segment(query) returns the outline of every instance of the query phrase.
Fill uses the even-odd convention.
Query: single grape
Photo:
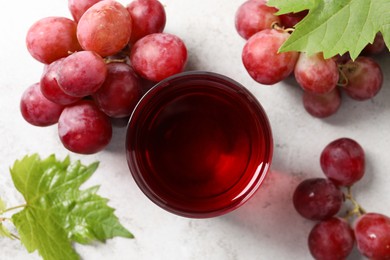
[[[39,83],[35,83],[26,89],[22,95],[20,103],[20,107],[21,113],[24,119],[31,124],[37,126],[49,126],[57,123],[61,113],[64,107],[53,102],[47,99],[41,92],[40,88]]]
[[[253,35],[258,32],[265,29],[271,29],[271,26],[275,23],[280,23],[280,18],[274,14],[278,11],[276,8],[267,6],[265,0],[248,0],[241,5],[237,10],[235,16],[235,27],[239,35],[245,39],[249,39]]]
[[[308,238],[308,243],[309,249],[313,257],[317,260],[342,260],[346,259],[351,252],[354,246],[355,241],[354,234],[352,229],[347,221],[341,218],[335,217],[320,222],[315,225],[311,231]]]
[[[156,82],[183,71],[187,60],[187,50],[183,41],[178,37],[172,34],[164,33],[153,33],[155,34],[150,34],[137,41],[132,48],[130,55],[130,61],[135,71],[140,75],[146,79]]]
[[[376,213],[368,213],[364,214],[357,219],[354,224],[354,231],[357,243],[357,247],[360,252],[367,257],[371,259],[380,260],[390,260],[390,218],[382,214]]]
[[[107,72],[106,64],[103,58],[96,53],[91,51],[80,51],[69,56],[64,59],[59,66],[58,71],[58,83],[60,88],[67,94],[76,97],[82,97],[90,95],[96,92],[102,85],[106,78]]]
[[[368,55],[368,56],[372,55],[376,55],[381,53],[385,51],[386,47],[383,36],[380,32],[378,32],[375,37],[373,43],[368,44],[363,50],[362,53],[364,55]]]
[[[132,25],[132,20],[130,14],[124,6],[118,2],[113,0],[105,0],[107,1],[102,1],[95,4],[86,11],[80,19],[77,26],[77,37],[83,49],[93,51],[104,57],[113,55],[122,50],[128,43],[131,37]]]
[[[348,138],[340,138],[333,141],[326,146],[323,150],[320,157],[320,164],[322,169],[326,176],[338,185],[345,186],[350,186],[362,178],[364,174],[365,168],[365,156],[363,148],[355,140]]]
[[[279,16],[280,20],[282,26],[286,28],[292,28],[306,16],[308,12],[307,10],[306,10],[295,13],[290,13],[284,14]]]
[[[109,117],[99,110],[92,100],[83,100],[65,108],[61,114],[58,123],[58,133],[61,141],[67,149],[73,152],[83,154],[92,154],[100,151],[108,145],[112,136],[112,126]]]
[[[40,86],[42,94],[48,99],[53,102],[62,105],[68,105],[74,103],[81,99],[78,97],[70,96],[63,91],[58,84],[58,69],[61,63],[65,58],[60,59],[55,61],[45,66],[45,67],[40,80]]]
[[[141,38],[147,35],[154,33],[159,33],[163,32],[166,22],[166,15],[165,10],[163,6],[159,1],[155,0],[134,0],[126,6],[132,18],[133,24],[131,37],[130,42],[134,43]]]
[[[100,0],[68,0],[68,8],[72,15],[73,18],[77,23],[81,17],[85,12],[87,10],[92,6],[98,2],[102,1]]]
[[[243,64],[250,76],[256,81],[262,84],[269,85],[275,84],[288,77],[293,71],[299,55],[297,52],[289,52],[277,53],[282,44],[286,41],[290,34],[286,32],[274,29],[265,29],[253,35],[246,43],[242,52],[242,58]]]
[[[26,43],[28,51],[34,58],[43,63],[48,64],[53,62],[61,58],[69,55],[69,53],[81,50],[81,48],[78,42],[76,34],[76,23],[68,18],[62,17],[46,17],[35,22],[28,30],[26,38]]]
[[[139,78],[132,68],[128,64],[122,63],[110,63],[107,65],[108,71],[107,78],[103,85],[93,96],[93,98],[99,108],[110,117],[119,118],[130,116],[134,108],[142,96],[143,92]]]
[[[329,92],[336,87],[339,79],[339,73],[338,69],[337,64],[333,59],[324,59],[322,53],[317,53],[309,56],[305,53],[300,53],[298,60],[295,67],[294,74],[297,81],[300,86],[306,91],[322,94]]]
[[[340,209],[343,202],[344,197],[342,191],[331,181],[327,179],[323,178],[311,178],[303,181],[297,186],[294,192],[293,197],[293,204],[297,212],[302,216],[307,219],[314,220],[322,220],[327,219],[335,215]]]
[[[302,101],[305,109],[308,113],[314,117],[321,118],[325,118],[330,116],[336,113],[341,105],[341,96],[339,88],[335,88],[328,93],[322,94],[318,94],[306,91],[304,91]]]
[[[374,97],[380,90],[383,84],[383,73],[379,64],[372,58],[368,57],[360,56],[354,61],[350,60],[342,66],[341,65],[341,70],[346,77],[347,83],[343,88],[347,95],[356,100],[363,101]]]

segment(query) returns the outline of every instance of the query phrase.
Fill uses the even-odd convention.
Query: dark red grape
[[[370,259],[381,260],[390,260],[390,218],[382,214],[376,213],[367,213],[358,218],[354,224],[354,231],[357,243],[358,250],[364,255]]]
[[[332,59],[324,59],[322,53],[312,54],[314,55],[309,56],[305,53],[300,53],[299,58],[294,69],[294,73],[296,80],[301,87],[306,91],[307,91],[319,94],[323,94],[329,92],[334,89],[337,85],[339,78],[339,73],[338,68],[336,62]]]
[[[112,135],[112,126],[109,117],[99,110],[93,101],[89,100],[83,100],[65,108],[61,114],[58,123],[58,133],[61,141],[67,149],[73,152],[83,154],[90,154],[98,152],[105,148],[110,142]]]
[[[42,93],[46,98],[55,103],[62,105],[68,105],[74,103],[81,99],[78,97],[70,96],[63,91],[60,87],[58,83],[58,69],[60,65],[64,58],[55,61],[48,65],[46,65],[40,80],[40,85]]]
[[[159,1],[155,0],[134,0],[126,7],[132,18],[133,23],[132,32],[130,40],[131,43],[134,43],[141,38],[147,35],[154,33],[159,33],[163,32],[166,22],[166,14],[163,5]]]
[[[183,71],[187,61],[187,49],[183,41],[175,35],[166,33],[153,33],[155,34],[150,34],[137,41],[131,50],[130,57],[131,63],[135,71],[145,79],[156,82]]]
[[[380,90],[382,86],[383,82],[383,73],[380,66],[373,58],[360,56],[354,61],[350,60],[341,67],[345,77],[346,77],[347,83],[343,88],[347,95],[356,100],[363,101],[371,98],[375,96]]]
[[[103,85],[93,96],[93,98],[100,110],[101,110],[109,116],[114,118],[129,117],[134,108],[142,96],[143,92],[141,84],[138,76],[128,64],[122,63],[111,63],[107,65],[108,72],[106,80]]]
[[[312,220],[322,220],[327,219],[335,215],[340,209],[343,202],[344,197],[342,191],[331,181],[327,179],[323,178],[311,178],[303,181],[298,185],[294,192],[293,197],[293,204],[298,213],[305,218]]]
[[[345,186],[350,186],[362,178],[364,174],[365,170],[365,154],[363,148],[356,141],[349,138],[340,138],[329,143],[323,150],[320,157],[320,164],[322,169],[326,176],[338,185]]]
[[[25,90],[21,98],[20,104],[20,108],[23,118],[28,122],[33,125],[38,126],[48,126],[57,123],[61,113],[64,107],[53,102],[47,99],[41,92],[40,88],[39,83],[35,83]]]
[[[249,39],[253,35],[258,32],[265,29],[270,29],[274,23],[280,23],[280,18],[274,14],[278,11],[276,8],[267,6],[267,2],[264,0],[246,0],[237,10],[235,16],[235,26],[237,31],[239,35],[245,39]]]
[[[312,92],[304,91],[302,100],[305,110],[311,115],[318,118],[323,118],[328,117],[336,113],[341,105],[341,96],[339,88],[335,88],[328,93],[322,94],[317,94]]]
[[[298,58],[298,52],[289,52],[277,53],[282,44],[286,41],[290,34],[286,32],[274,29],[265,29],[253,35],[246,43],[242,52],[242,58],[243,64],[251,77],[256,81],[262,84],[269,85],[275,84],[288,77],[293,71]]]
[[[309,235],[308,242],[309,249],[313,257],[317,260],[345,260],[352,250],[353,249],[355,240],[353,231],[348,222],[341,218],[335,217],[320,222],[315,225],[311,231]]]

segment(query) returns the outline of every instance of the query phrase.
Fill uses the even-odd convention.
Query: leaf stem
[[[11,207],[6,209],[1,213],[4,213],[14,210],[21,208],[23,208],[27,207],[27,204],[23,204],[21,205],[17,205],[19,206]]]

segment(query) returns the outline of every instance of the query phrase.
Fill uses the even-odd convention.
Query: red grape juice
[[[129,122],[126,143],[129,166],[135,180],[143,192],[155,203],[168,211],[187,217],[211,217],[225,213],[237,207],[247,200],[256,190],[267,173],[272,155],[272,139],[270,127],[266,115],[257,100],[244,88],[232,80],[217,74],[206,72],[187,72],[172,77],[159,83],[146,94],[136,108]]]

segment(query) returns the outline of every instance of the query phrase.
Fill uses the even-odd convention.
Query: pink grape
[[[131,63],[135,71],[145,79],[156,82],[183,71],[187,61],[187,49],[183,41],[175,35],[166,33],[154,33],[146,36],[137,41],[131,49],[130,58]]]
[[[26,38],[26,43],[29,53],[37,60],[43,63],[48,64],[53,62],[56,60],[67,56],[71,53],[80,50],[81,48],[78,42],[76,34],[76,23],[68,18],[62,17],[46,17],[35,22],[28,30]]]
[[[108,71],[107,78],[102,86],[93,96],[93,98],[99,108],[110,117],[119,118],[130,116],[134,108],[142,96],[143,93],[140,81],[138,76],[128,64],[122,63],[111,63],[107,65]]]
[[[308,242],[309,249],[313,257],[317,260],[342,260],[346,259],[351,252],[354,246],[355,240],[353,231],[348,222],[341,218],[333,217],[331,218],[320,222],[315,225],[311,231],[309,235]]]
[[[235,26],[237,31],[239,35],[245,39],[249,39],[253,35],[258,32],[265,29],[270,29],[274,23],[280,23],[280,18],[274,14],[278,11],[276,8],[267,6],[265,0],[248,0],[241,5],[237,10],[235,16]]]
[[[272,29],[265,29],[253,35],[246,43],[242,52],[242,59],[244,66],[251,77],[256,81],[262,84],[269,85],[275,84],[288,77],[293,71],[299,55],[297,52],[289,52],[277,53],[282,44],[286,41],[290,34],[283,31]]]
[[[69,56],[64,59],[59,66],[58,71],[58,83],[60,88],[67,94],[76,97],[82,97],[91,95],[97,91],[102,85],[106,78],[107,72],[107,68],[104,59],[94,52],[90,51],[80,51]]]
[[[329,143],[323,150],[320,157],[320,164],[323,171],[326,176],[338,185],[345,186],[350,186],[361,179],[363,177],[365,170],[365,154],[363,148],[355,140],[348,138],[339,138]]]
[[[64,107],[53,102],[47,99],[41,92],[40,88],[39,83],[35,83],[26,89],[22,95],[20,103],[20,107],[21,113],[24,119],[31,124],[37,126],[49,126],[57,123],[61,113]]]
[[[87,10],[92,6],[98,2],[102,1],[100,0],[68,0],[68,8],[72,15],[73,18],[77,23],[81,17],[85,12]]]
[[[58,123],[58,133],[61,141],[67,149],[73,152],[83,154],[92,154],[103,150],[110,142],[112,135],[112,126],[109,117],[99,110],[92,100],[83,100],[65,108],[61,114]]]
[[[60,59],[55,61],[50,64],[45,66],[43,73],[40,80],[40,86],[42,94],[48,99],[53,102],[62,105],[66,105],[74,103],[80,99],[79,97],[70,96],[63,91],[58,84],[58,69],[61,63],[65,58]]]
[[[304,91],[302,101],[305,109],[308,113],[314,117],[321,118],[325,118],[330,116],[336,113],[341,105],[341,94],[339,88],[335,88],[328,93],[322,94],[318,94],[306,91]]]
[[[77,37],[83,49],[93,51],[104,57],[113,55],[122,50],[128,43],[131,37],[132,25],[132,20],[130,15],[126,8],[123,5],[116,1],[110,0],[106,0],[97,3],[88,9],[80,19],[77,26]]]
[[[371,259],[380,260],[390,260],[390,218],[382,214],[376,213],[368,213],[364,214],[357,219],[354,224],[354,231],[357,243],[357,247],[360,252],[365,256]]]
[[[324,59],[322,53],[317,53],[309,56],[305,53],[300,53],[299,58],[296,64],[295,68],[294,73],[296,80],[301,87],[306,91],[322,94],[329,92],[336,87],[339,79],[339,73],[338,68],[336,62],[332,59]]]
[[[293,204],[296,210],[299,214],[305,218],[312,220],[322,220],[327,219],[333,216],[340,210],[344,197],[342,192],[334,183],[327,179],[323,178],[311,178],[303,181],[297,186],[294,192],[293,197]]]
[[[342,66],[342,71],[346,77],[347,81],[347,85],[343,88],[347,95],[356,100],[362,101],[367,100],[374,97],[380,90],[383,84],[383,73],[380,66],[373,58],[360,56],[354,61],[350,60]]]
[[[130,42],[134,43],[141,38],[147,35],[154,33],[159,33],[163,32],[166,22],[166,15],[165,10],[163,6],[159,1],[155,0],[134,0],[126,6],[132,18],[133,24],[131,37]]]

